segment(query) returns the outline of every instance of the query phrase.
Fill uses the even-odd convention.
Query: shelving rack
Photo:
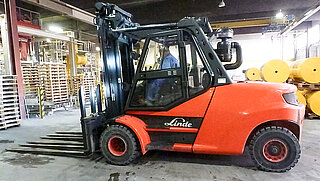
[[[99,66],[98,56],[99,56],[95,50],[94,50],[96,45],[95,44],[95,43],[88,41],[79,41],[79,40],[76,42],[77,46],[76,51],[78,55],[84,55],[87,57],[88,61],[89,62],[84,65],[78,65],[77,69],[78,75],[82,75],[83,74],[87,75],[87,74],[96,76],[98,73],[98,68],[99,70],[98,64]],[[96,81],[99,81],[99,79],[96,79]]]
[[[68,48],[68,44],[66,41],[56,40],[52,40],[48,41],[40,41],[39,44],[39,61],[42,63],[66,63],[65,57],[69,54]]]

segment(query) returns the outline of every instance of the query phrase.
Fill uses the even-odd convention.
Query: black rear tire
[[[137,142],[136,138],[130,130],[124,126],[120,125],[111,125],[106,128],[103,132],[100,139],[100,145],[102,153],[106,159],[108,163],[114,164],[117,165],[128,165],[138,157],[139,157],[141,153],[139,148]]]
[[[289,170],[296,165],[300,156],[301,151],[299,142],[295,135],[289,130],[285,128],[281,127],[271,126],[273,127],[267,127],[260,130],[256,133],[250,143],[249,149],[251,157],[253,161],[257,168],[264,171],[277,172],[285,172]]]

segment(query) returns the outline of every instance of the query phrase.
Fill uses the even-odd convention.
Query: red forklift
[[[82,141],[81,145],[68,146],[68,149],[85,148],[81,152],[71,151],[45,151],[34,150],[29,152],[44,154],[75,154],[88,155],[100,151],[109,163],[117,165],[127,165],[150,150],[161,150],[202,154],[214,154],[237,155],[243,154],[245,147],[248,146],[251,157],[256,167],[264,171],[283,172],[290,170],[298,161],[301,151],[300,146],[302,123],[304,116],[304,106],[298,102],[295,94],[297,90],[294,85],[275,83],[241,81],[233,83],[226,71],[239,68],[242,63],[241,47],[238,43],[228,41],[232,38],[233,32],[230,28],[222,28],[213,33],[207,18],[186,17],[175,23],[148,25],[141,25],[132,22],[132,15],[113,4],[103,3],[96,3],[96,24],[100,43],[103,66],[102,76],[104,84],[95,90],[92,86],[90,93],[90,104],[91,112],[87,114],[86,103],[83,89],[79,89],[82,133],[59,132],[59,134],[49,135],[42,139],[52,139]],[[29,142],[28,147],[55,148],[66,143],[41,142]],[[213,36],[220,39],[215,50],[209,41]],[[135,46],[143,44],[141,55],[134,51]],[[23,148],[10,151],[26,152]]]
[[[302,122],[304,117],[304,106],[298,102],[295,95],[296,87],[288,84],[256,82],[232,82],[228,75],[226,70],[237,69],[242,63],[241,46],[236,42],[229,42],[234,32],[230,29],[224,28],[218,30],[214,36],[222,41],[217,44],[217,49],[213,49],[208,39],[214,35],[207,18],[200,18],[186,17],[175,23],[148,25],[140,25],[132,22],[132,15],[113,4],[96,3],[96,22],[103,61],[103,90],[105,107],[102,111],[101,87],[97,87],[96,94],[91,91],[91,112],[87,117],[83,93],[80,89],[81,117],[82,129],[85,144],[88,154],[100,150],[109,163],[119,165],[127,165],[150,150],[162,150],[182,152],[189,152],[197,154],[219,154],[236,155],[243,154],[245,146],[249,146],[250,154],[253,161],[258,168],[265,171],[284,172],[291,169],[298,161],[301,151],[299,142],[301,137]],[[142,42],[144,44],[140,55],[133,51],[135,45]],[[236,55],[236,61],[232,60],[233,51]],[[134,64],[135,59],[139,60],[136,68]]]

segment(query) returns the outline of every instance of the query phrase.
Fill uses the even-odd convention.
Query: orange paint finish
[[[173,147],[173,150],[168,150],[171,151],[186,152],[192,152],[192,144],[187,144],[175,143]]]
[[[168,129],[158,129],[150,128],[146,128],[146,131],[151,131],[166,132],[178,132],[193,133],[197,133],[198,131],[198,129],[196,128],[191,128],[175,127],[171,127]]]
[[[198,131],[198,129],[196,128],[190,128],[176,127],[170,127],[169,129],[173,132],[178,132],[193,133],[197,133]]]
[[[300,125],[302,118],[303,120],[304,105],[296,106],[288,104],[283,100],[282,93],[296,92],[296,87],[288,84],[272,83],[260,83],[247,82],[245,83],[236,83],[224,86],[217,87],[207,112],[195,141],[193,148],[193,153],[218,154],[242,154],[248,137],[253,129],[264,122],[275,120],[286,120],[294,122]]]
[[[202,94],[190,100],[167,111],[127,111],[126,114],[141,115],[146,115],[163,116],[167,116],[188,117],[204,117],[207,107],[212,97],[213,93],[216,89],[213,87],[209,89],[209,90]]]
[[[145,147],[151,142],[150,139],[149,135],[146,130],[146,125],[143,121],[136,117],[128,115],[125,115],[121,117],[116,119],[116,122],[119,123],[123,124],[127,126],[132,129],[138,138],[140,142],[142,153],[145,154],[146,152],[146,151]]]

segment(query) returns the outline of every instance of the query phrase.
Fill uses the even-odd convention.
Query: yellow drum
[[[312,92],[309,92],[304,95],[306,95],[307,105],[313,113],[314,113],[319,116],[320,116],[320,91],[316,91]]]
[[[288,78],[290,74],[290,68],[288,64],[284,61],[275,59],[277,60],[272,60],[263,65],[261,68],[262,79],[268,82],[285,82]]]
[[[80,65],[86,65],[84,64],[88,63],[88,58],[84,55],[77,55],[76,58],[77,64]]]
[[[260,70],[256,68],[249,68],[245,73],[246,79],[249,80],[256,81],[261,79]]]
[[[306,100],[304,96],[301,92],[302,91],[297,91],[296,94],[298,101],[303,104],[306,105]]]
[[[320,57],[313,57],[305,60],[301,60],[297,61],[291,65],[291,73],[290,77],[296,81],[302,81],[310,83],[319,83],[320,81]]]

